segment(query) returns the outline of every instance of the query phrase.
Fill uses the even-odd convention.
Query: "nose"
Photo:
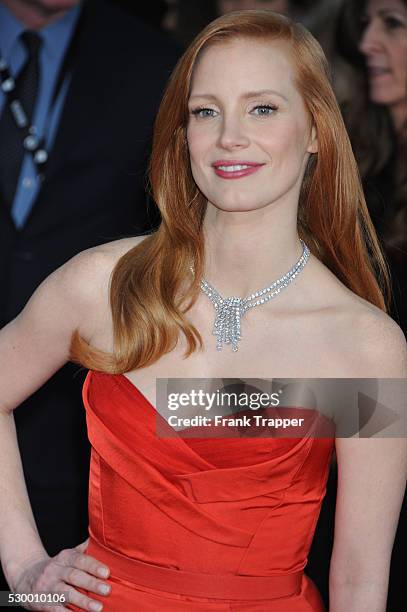
[[[232,149],[237,149],[246,148],[251,143],[242,120],[235,116],[234,117],[230,116],[228,117],[224,116],[221,126],[218,141],[218,147],[229,150]]]
[[[372,19],[367,26],[361,38],[358,46],[360,51],[366,56],[367,56],[381,49],[382,43],[381,29],[378,23],[375,19]]]

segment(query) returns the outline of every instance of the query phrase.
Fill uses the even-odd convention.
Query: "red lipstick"
[[[252,174],[264,165],[263,163],[252,162],[239,160],[218,160],[212,164],[212,165],[217,176],[227,179],[234,179],[243,177]]]

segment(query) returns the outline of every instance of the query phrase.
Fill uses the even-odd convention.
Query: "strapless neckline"
[[[287,459],[299,452],[303,447],[313,442],[312,435],[295,438],[291,438],[292,444],[288,443],[289,438],[271,437],[248,438],[238,437],[189,437],[181,434],[170,426],[167,421],[131,380],[124,374],[117,374],[113,375],[107,374],[119,388],[124,388],[131,398],[139,401],[146,410],[150,418],[160,427],[160,431],[169,435],[161,436],[164,442],[169,441],[182,448],[184,452],[203,464],[204,470],[218,470],[222,471],[229,470],[231,474],[241,471],[249,471],[260,466],[267,466],[283,459]],[[262,461],[245,465],[237,465],[221,467],[209,459],[220,448],[224,453],[228,446],[238,445],[240,443],[246,445],[254,455],[260,450],[267,451],[268,458]],[[314,411],[314,417],[310,429],[312,430],[317,423],[319,414]],[[103,372],[97,375],[107,376]],[[210,452],[206,449],[210,447]]]

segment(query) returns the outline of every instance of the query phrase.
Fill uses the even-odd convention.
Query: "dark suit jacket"
[[[34,206],[23,228],[17,231],[7,209],[0,205],[0,326],[4,325],[19,313],[42,280],[78,252],[101,243],[139,233],[159,218],[155,212],[149,220],[146,209],[145,174],[153,122],[165,84],[180,52],[174,44],[107,0],[91,0],[85,3],[71,50],[72,77],[44,181]],[[69,363],[15,411],[19,441],[28,488],[41,535],[49,551],[76,544],[86,535],[86,492],[88,476],[88,448],[81,392],[85,371]]]

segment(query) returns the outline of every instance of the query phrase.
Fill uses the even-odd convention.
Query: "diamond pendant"
[[[202,291],[211,301],[216,311],[216,316],[212,332],[217,338],[217,350],[222,350],[224,344],[231,344],[234,352],[238,351],[238,343],[241,339],[241,318],[248,310],[263,304],[274,298],[294,280],[303,269],[307,262],[311,253],[310,250],[304,242],[300,240],[303,250],[302,255],[293,267],[284,275],[275,281],[269,286],[255,292],[245,298],[236,297],[222,298],[218,291],[204,279],[201,280],[200,286]],[[194,272],[192,265],[190,269],[193,274]]]
[[[217,350],[221,351],[223,347],[223,343],[232,345],[232,349],[235,353],[238,349],[238,343],[241,338],[241,317],[244,313],[242,297],[231,297],[229,298],[221,299],[219,303],[215,307],[217,312],[212,333],[217,336]]]

